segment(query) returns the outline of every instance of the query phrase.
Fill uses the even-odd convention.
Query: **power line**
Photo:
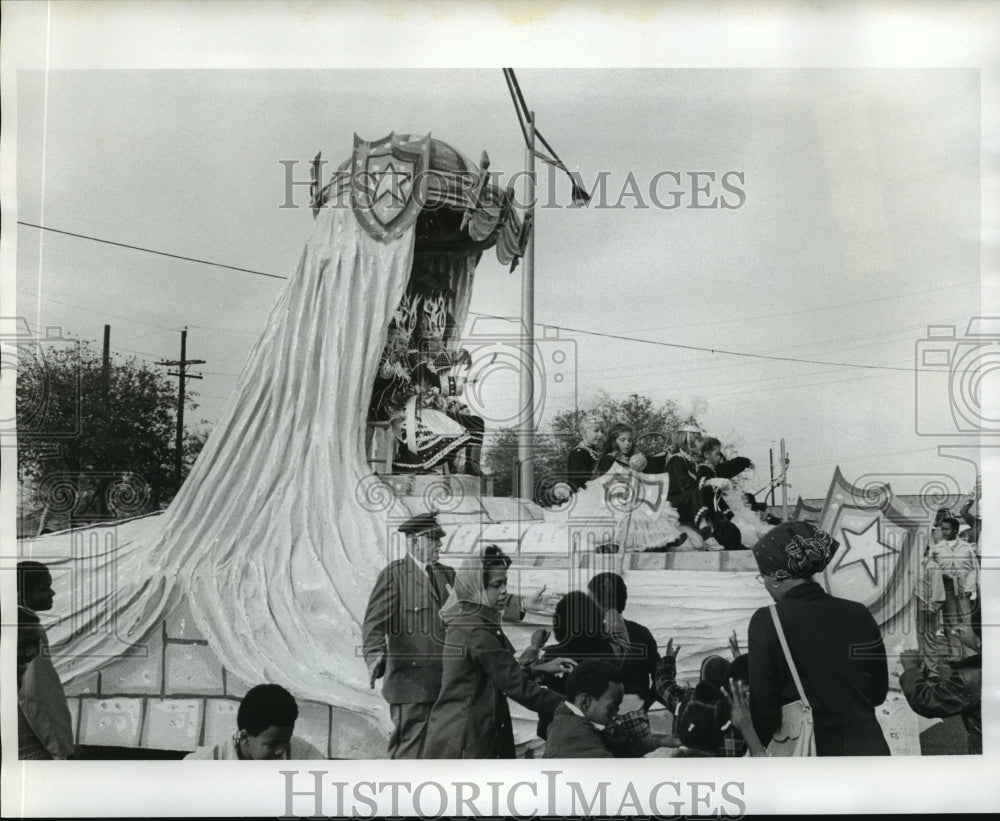
[[[921,290],[849,302],[826,304],[817,307],[774,313],[731,318],[726,321],[737,322],[782,317],[800,314],[869,304],[894,299],[926,294],[944,290],[952,290],[974,284],[979,284],[979,280],[969,280],[962,282]],[[717,319],[704,322],[633,329],[637,332],[664,330],[673,330],[714,325],[719,324]]]
[[[810,462],[794,465],[797,468],[824,466],[834,464],[857,461],[870,458],[878,458],[882,457],[907,455],[926,452],[932,450],[937,450],[938,445],[934,445],[921,448],[900,451],[877,453],[867,453],[860,455],[846,458],[838,457],[825,461]]]
[[[50,302],[92,313],[96,315],[116,318],[132,324],[143,325],[170,332],[177,332],[179,328],[171,328],[154,323],[141,321],[130,318],[105,311],[98,310],[76,304],[63,301],[41,295],[37,293],[17,290],[17,293],[27,296],[35,297]]]
[[[105,244],[195,263],[208,265],[269,278],[287,280],[288,277],[220,263],[157,250],[125,243],[117,242],[27,222],[19,220],[17,224],[41,230]]]
[[[148,352],[116,346],[111,349],[117,352],[125,352],[142,356],[154,359],[162,357],[162,354],[155,354]]]
[[[924,323],[881,332],[828,339],[797,345],[776,347],[755,352],[762,353],[784,350],[798,350],[806,348],[842,343],[836,347],[845,350],[857,351],[862,348],[896,345],[907,339],[912,346],[914,332],[926,327]],[[579,369],[578,374],[601,375],[602,381],[632,379],[641,371],[650,371],[649,376],[667,376],[678,373],[687,374],[693,366],[690,362],[657,362],[630,365],[627,373],[623,374],[620,366],[607,368]],[[733,367],[733,363],[722,363],[710,364],[704,363],[695,366],[699,372]],[[962,320],[962,316],[941,318],[941,322]],[[810,372],[810,374],[793,374],[783,378],[795,378],[819,372]]]
[[[115,318],[136,325],[141,325],[156,328],[164,332],[175,333],[179,331],[179,327],[169,327],[146,321],[142,321],[105,311],[95,309],[75,303],[59,300],[32,292],[17,290],[17,293],[27,296],[33,297],[98,315]],[[248,329],[225,326],[204,326],[190,323],[187,327],[211,332],[216,331],[231,333],[256,334],[261,331],[257,328]]]
[[[741,352],[724,349],[665,342],[564,326],[534,323],[540,327],[623,341],[635,342],[677,349],[711,353],[715,355],[724,355],[773,361],[792,362],[821,365],[829,367],[844,367],[873,370],[911,372],[912,368],[829,361]],[[110,245],[172,258],[275,279],[287,280],[288,277],[161,251],[125,243],[116,242],[78,233],[66,231],[23,221],[17,221],[20,225]],[[469,313],[490,318],[506,320],[511,318],[471,311]]]
[[[849,367],[862,369],[912,372],[913,368],[904,368],[856,363],[833,362],[801,358],[776,356],[740,352],[717,348],[712,348],[651,340],[603,332],[593,331],[565,326],[550,325],[541,323],[534,323],[540,327],[625,341],[637,342],[665,347],[741,357],[778,361],[784,361],[838,367]],[[473,311],[469,311],[479,316],[504,320],[509,318]]]

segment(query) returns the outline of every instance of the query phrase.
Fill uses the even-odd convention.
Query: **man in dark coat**
[[[389,704],[393,730],[389,737],[388,757],[409,759],[420,757],[430,711],[437,697],[441,680],[441,654],[444,641],[444,626],[438,612],[448,599],[448,588],[454,584],[455,570],[437,561],[444,534],[433,512],[411,518],[398,528],[406,535],[406,556],[389,564],[379,575],[370,596],[362,629],[363,652],[373,688],[376,679],[384,677],[381,693]]]
[[[813,712],[817,755],[886,755],[890,752],[874,710],[885,700],[888,689],[888,668],[883,640],[877,623],[863,604],[831,596],[811,577],[825,568],[839,544],[828,535],[807,522],[791,522],[776,526],[752,548],[764,585],[772,598],[794,662]],[[766,746],[780,726],[783,706],[800,699],[768,607],[755,611],[749,625],[750,706],[753,723],[762,744]]]
[[[406,556],[392,562],[381,571],[371,592],[362,627],[363,654],[370,674],[370,684],[383,677],[382,693],[389,705],[393,726],[388,745],[388,758],[420,758],[429,717],[440,690],[445,629],[439,611],[447,602],[455,580],[455,570],[438,561],[444,531],[437,521],[436,513],[424,513],[407,520],[398,529],[406,535]],[[502,617],[508,621],[520,621],[526,609],[546,610],[544,589],[526,599],[512,595]]]

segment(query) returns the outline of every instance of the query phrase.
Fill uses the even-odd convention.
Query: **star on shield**
[[[351,187],[351,205],[356,218],[371,236],[380,241],[399,237],[416,219],[423,204],[422,189],[429,166],[430,137],[399,136],[392,133],[385,138],[374,142],[363,141],[355,135],[355,150],[352,162]]]
[[[833,574],[850,565],[860,563],[869,577],[873,585],[878,586],[878,575],[877,560],[899,553],[899,550],[881,541],[880,517],[876,517],[867,527],[860,531],[852,531],[845,528],[840,529],[846,549],[840,556]]]

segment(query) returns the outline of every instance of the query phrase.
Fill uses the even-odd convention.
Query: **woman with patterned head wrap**
[[[772,598],[795,665],[813,713],[817,755],[889,755],[889,750],[874,709],[885,700],[888,688],[888,669],[884,644],[878,625],[864,604],[830,596],[812,577],[825,568],[840,545],[823,531],[806,522],[790,522],[775,527],[752,547],[762,582]],[[753,723],[762,743],[766,746],[780,726],[783,706],[800,699],[768,607],[755,611],[749,626],[750,704]]]
[[[562,702],[560,695],[540,685],[514,658],[513,647],[501,629],[500,616],[508,597],[506,585],[510,560],[496,545],[487,545],[481,555],[466,560],[457,570],[452,595],[440,614],[446,625],[441,689],[430,716],[422,757],[440,759],[479,758],[515,758],[515,749],[508,697],[535,712],[551,715]],[[568,672],[576,663],[562,658],[555,658],[532,669],[543,673]]]

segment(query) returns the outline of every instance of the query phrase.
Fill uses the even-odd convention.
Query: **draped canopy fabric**
[[[334,702],[343,708],[385,718],[380,694],[369,688],[364,664],[355,658],[366,600],[389,548],[385,514],[364,507],[357,491],[368,471],[363,448],[368,403],[387,328],[408,281],[414,250],[413,226],[397,239],[379,243],[362,230],[350,209],[321,209],[294,276],[289,280],[249,357],[220,419],[183,486],[165,514],[117,526],[117,539],[100,543],[83,556],[65,540],[64,565],[70,566],[85,590],[98,589],[97,579],[114,577],[100,596],[74,596],[72,611],[51,633],[60,646],[64,680],[93,671],[150,632],[185,593],[195,623],[227,669],[247,682],[278,681],[301,698]],[[31,550],[51,549],[60,537],[48,537]]]
[[[390,557],[390,508],[372,502],[364,443],[369,400],[388,327],[413,271],[418,222],[402,222],[400,230],[375,238],[362,226],[354,209],[328,202],[315,210],[313,228],[294,276],[288,281],[248,359],[219,420],[186,481],[165,514],[102,527],[71,531],[22,542],[21,554],[36,556],[72,578],[73,592],[58,604],[63,617],[50,631],[59,673],[65,682],[92,672],[117,658],[134,653],[185,600],[195,625],[229,672],[248,683],[278,681],[300,698],[327,702],[389,722],[384,703],[357,654],[364,608],[378,572]],[[389,136],[406,149],[429,145],[432,200],[453,215],[437,214],[441,232],[420,252],[421,267],[431,267],[448,282],[456,327],[461,328],[468,310],[475,268],[483,249],[521,226],[513,210],[471,197],[480,170],[446,143],[417,135]],[[468,237],[456,230],[461,213],[471,214]]]

